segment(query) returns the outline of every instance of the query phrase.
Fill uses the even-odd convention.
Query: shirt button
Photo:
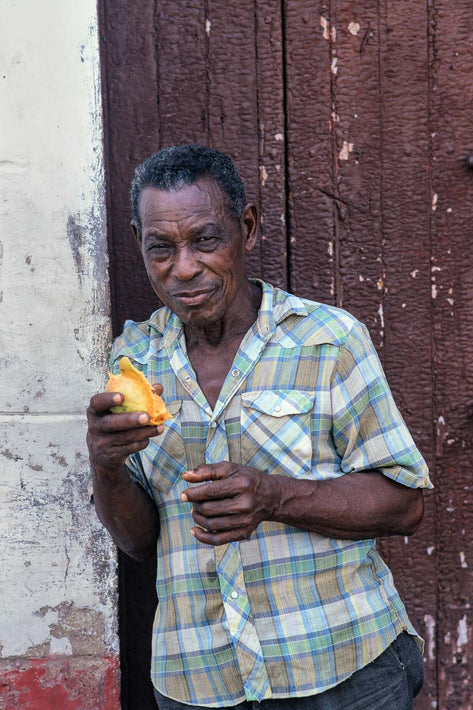
[[[217,427],[217,423],[214,421],[210,423],[210,428],[215,429]]]
[[[276,407],[275,405],[275,412],[280,412],[281,410],[281,406],[277,405]]]
[[[233,377],[237,378],[238,377],[241,375],[240,370],[238,368],[234,368],[231,373]]]
[[[238,593],[236,591],[232,591],[231,593],[231,597],[234,599],[236,599],[238,597]]]

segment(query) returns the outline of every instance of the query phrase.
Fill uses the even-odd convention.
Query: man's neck
[[[262,296],[260,287],[253,283],[249,283],[249,291],[246,299],[240,300],[236,309],[217,322],[202,326],[184,325],[187,349],[199,348],[203,350],[213,350],[223,348],[238,339],[239,344],[257,318]]]

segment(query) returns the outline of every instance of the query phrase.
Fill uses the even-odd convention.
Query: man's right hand
[[[87,440],[92,468],[94,497],[95,506],[98,517],[109,531],[118,547],[133,558],[140,560],[145,559],[155,551],[157,538],[159,533],[159,520],[155,503],[145,490],[132,479],[125,465],[127,457],[146,448],[151,438],[163,432],[163,426],[149,426],[149,414],[144,412],[112,413],[109,408],[122,403],[124,397],[118,393],[103,392],[92,397],[87,412],[88,427]],[[163,391],[161,385],[156,385],[152,388],[159,394]]]
[[[149,426],[149,415],[145,412],[135,412],[114,414],[110,410],[112,406],[120,405],[123,401],[123,397],[120,393],[102,392],[92,397],[87,411],[88,430],[87,441],[92,466],[111,471],[122,468],[128,456],[144,449],[148,446],[149,439],[162,433],[163,425],[155,426]],[[157,394],[161,394],[162,387],[155,384],[153,388]]]

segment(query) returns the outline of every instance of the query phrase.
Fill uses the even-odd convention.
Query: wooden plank
[[[433,461],[431,433],[430,246],[429,224],[430,196],[425,158],[428,153],[427,20],[424,7],[409,8],[409,34],[405,32],[407,9],[402,4],[357,2],[349,5],[339,2],[331,4],[333,93],[337,119],[334,129],[336,146],[338,194],[341,207],[339,211],[339,280],[343,306],[366,322],[381,358],[396,400],[416,441],[429,461]],[[429,664],[424,703],[435,697],[435,639],[433,635],[436,615],[435,558],[429,553],[435,526],[432,498],[427,506],[422,532],[413,539],[396,538],[381,541],[379,545],[391,568],[398,588],[417,629],[428,638]],[[420,581],[418,569],[424,570]]]
[[[188,142],[207,143],[228,152],[235,159],[247,186],[248,200],[259,199],[268,208],[265,225],[271,232],[271,239],[263,240],[250,265],[250,273],[286,285],[285,232],[279,216],[284,202],[284,144],[274,136],[283,132],[283,101],[281,26],[278,4],[269,0],[258,5],[248,1],[236,15],[225,3],[175,0],[171,3],[128,3],[102,0],[100,7],[104,90],[107,133],[107,164],[110,247],[114,333],[120,332],[125,318],[145,319],[159,304],[147,281],[140,254],[130,236],[129,187],[135,166],[160,146]],[[153,579],[155,560],[140,566],[120,555],[120,591],[123,687],[123,707],[155,707],[149,677],[149,634],[142,622],[149,624],[156,602]],[[256,27],[263,45],[257,63]],[[258,90],[259,75],[263,82]]]
[[[432,209],[432,287],[434,355],[434,391],[436,452],[437,548],[439,595],[439,614],[438,643],[439,671],[438,708],[470,708],[472,700],[473,657],[471,653],[473,620],[471,602],[473,591],[473,539],[471,533],[473,521],[473,489],[471,479],[473,376],[471,345],[473,334],[473,250],[471,220],[473,200],[473,171],[466,169],[465,158],[468,152],[473,152],[473,126],[471,116],[473,97],[472,73],[473,69],[472,48],[473,14],[470,0],[437,0],[429,3],[431,26],[431,55]]]
[[[283,33],[280,0],[255,0],[256,32],[256,83],[257,87],[259,176],[259,202],[262,214],[259,248],[255,255],[259,262],[262,278],[282,288],[287,288],[287,278],[286,185],[286,144],[284,106]]]
[[[395,398],[415,440],[431,468],[432,477],[435,478],[432,432],[432,356],[431,335],[430,240],[429,129],[428,120],[428,20],[424,6],[386,2],[380,3],[379,30],[382,40],[380,46],[380,73],[382,137],[382,167],[381,195],[382,201],[383,317],[384,341],[383,361]],[[436,532],[435,495],[427,493],[425,497],[425,514],[421,530],[413,539],[394,538],[383,545],[398,586],[416,628],[426,641],[426,684],[416,707],[429,709],[436,698],[437,648],[437,572],[434,540]]]
[[[332,2],[330,15],[332,108],[332,133],[334,170],[336,179],[338,248],[337,302],[366,323],[370,330],[374,343],[381,355],[384,344],[384,331],[381,320],[384,291],[383,237],[382,230],[382,184],[383,174],[382,149],[381,92],[379,70],[380,39],[378,28],[378,11],[376,3],[357,2],[353,3]]]
[[[130,4],[124,0],[113,2],[99,1],[99,10],[104,108],[105,144],[105,163],[107,190],[111,297],[113,302],[112,319],[114,335],[121,331],[125,317],[141,320],[148,316],[151,303],[156,308],[156,299],[143,268],[141,255],[133,239],[130,227],[130,212],[129,189],[134,170],[137,164],[155,150],[159,139],[159,124],[156,109],[156,92],[157,82],[155,48],[154,12],[152,4],[138,0],[130,13]]]
[[[284,2],[284,20],[286,83],[288,198],[288,220],[290,289],[298,295],[320,301],[333,302],[337,301],[336,285],[338,242],[338,197],[334,172],[332,119],[331,48],[330,19],[327,4],[318,5],[310,0],[301,0],[296,3]]]
[[[159,123],[156,105],[157,82],[155,17],[153,5],[139,0],[131,6],[123,0],[98,0],[101,46],[105,139],[105,163],[107,190],[107,205],[113,333],[121,332],[124,320],[128,318],[143,320],[157,307],[157,300],[150,286],[143,266],[141,254],[131,235],[129,189],[135,167],[159,146]],[[138,707],[142,710],[155,710],[154,694],[149,675],[151,658],[150,647],[151,630],[150,625],[156,606],[155,577],[156,559],[140,564],[119,552],[119,622],[121,669],[121,707],[126,710]]]
[[[258,111],[256,62],[256,29],[254,5],[253,0],[241,0],[236,13],[234,6],[223,0],[207,0],[207,24],[209,48],[208,68],[209,82],[208,110],[209,114],[209,141],[212,146],[229,154],[235,162],[245,184],[248,201],[258,201],[259,197]],[[248,262],[249,272],[255,276],[262,276],[259,249],[250,255]]]
[[[158,2],[156,12],[157,31],[156,38],[157,84],[157,110],[159,115],[160,137],[160,147],[185,143],[206,143],[210,137],[208,106],[209,83],[208,70],[209,66],[208,53],[209,38],[206,29],[207,18],[205,8],[206,3],[186,0],[174,0],[170,2]]]

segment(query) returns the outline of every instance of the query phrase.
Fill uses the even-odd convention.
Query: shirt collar
[[[289,294],[257,278],[250,278],[251,282],[256,284],[262,289],[262,299],[256,322],[256,330],[263,339],[275,331],[276,327],[288,317],[292,315],[307,316],[307,310],[302,300],[293,294]],[[166,349],[170,348],[183,332],[183,325],[180,319],[166,307],[153,312],[148,325],[151,341],[153,338],[153,334],[163,338],[163,344]]]

